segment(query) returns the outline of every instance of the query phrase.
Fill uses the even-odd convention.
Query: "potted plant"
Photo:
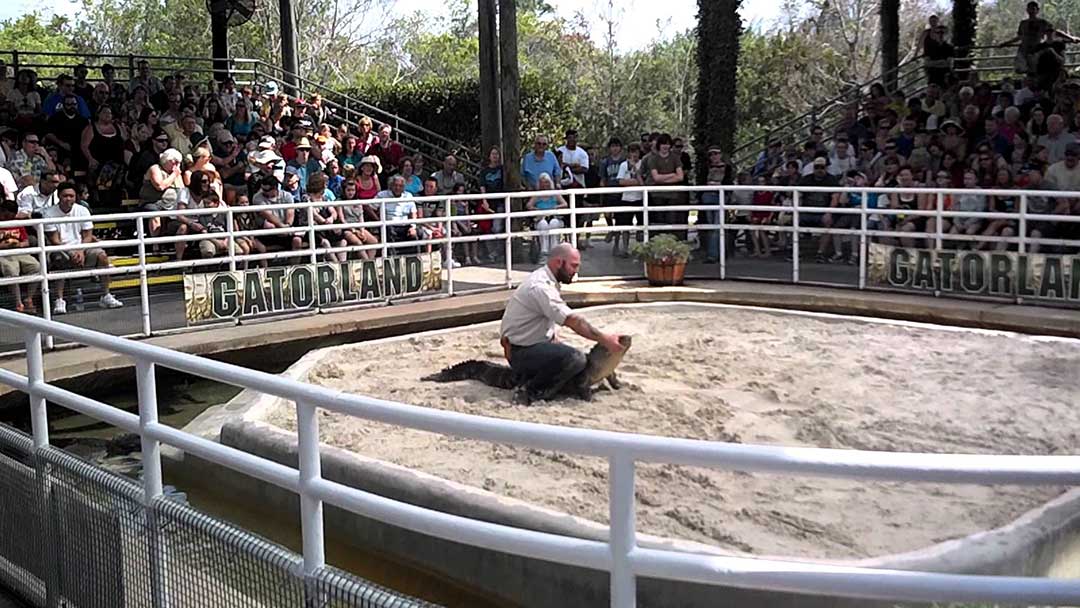
[[[658,286],[682,285],[686,266],[689,259],[691,250],[689,244],[679,240],[667,233],[651,238],[647,242],[634,244],[631,249],[631,255],[644,263],[646,275],[651,286]]]

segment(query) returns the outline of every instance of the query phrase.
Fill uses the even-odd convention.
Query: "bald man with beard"
[[[513,399],[517,403],[528,404],[537,400],[549,399],[586,367],[586,356],[581,351],[557,341],[556,325],[563,325],[586,339],[599,343],[612,353],[623,351],[618,335],[605,333],[595,328],[582,316],[572,312],[561,296],[561,284],[571,284],[580,267],[581,257],[577,249],[565,242],[552,248],[547,263],[530,274],[515,291],[508,303],[502,319],[500,334],[504,352],[518,381]]]

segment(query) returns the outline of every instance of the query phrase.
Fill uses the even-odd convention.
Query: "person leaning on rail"
[[[505,309],[500,328],[501,344],[515,376],[516,388],[513,397],[514,402],[529,405],[532,401],[548,399],[585,368],[587,362],[584,353],[557,340],[556,325],[564,325],[586,339],[595,341],[614,354],[623,351],[618,335],[605,333],[592,326],[582,315],[572,312],[561,296],[560,286],[572,282],[580,267],[581,255],[570,243],[562,243],[552,248],[546,264],[530,274],[514,292]]]

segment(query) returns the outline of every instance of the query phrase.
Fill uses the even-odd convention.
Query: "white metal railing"
[[[212,463],[247,474],[300,495],[304,569],[309,574],[325,564],[322,508],[325,503],[402,528],[472,546],[611,573],[611,606],[630,608],[636,603],[636,577],[644,577],[786,592],[899,601],[977,601],[1050,605],[1080,604],[1080,580],[960,575],[864,568],[785,560],[713,556],[636,546],[634,470],[637,462],[656,462],[763,473],[911,482],[1041,485],[1080,485],[1080,456],[1025,456],[901,453],[723,443],[547,425],[471,415],[342,393],[294,380],[9,311],[0,311],[0,321],[23,332],[27,355],[27,376],[0,369],[0,382],[28,394],[34,445],[48,446],[47,401],[140,435],[143,455],[143,490],[147,502],[162,495],[160,445],[164,442]],[[601,457],[608,460],[610,534],[607,542],[568,537],[475,520],[395,501],[323,478],[320,470],[318,408],[369,420],[458,437]],[[155,367],[160,366],[293,401],[297,410],[298,470],[179,430],[158,422]],[[51,335],[126,356],[135,361],[138,396],[138,415],[46,383],[41,336]],[[158,547],[152,557],[152,572],[164,572],[165,549]],[[156,592],[165,581],[159,576],[153,580]]]
[[[0,222],[0,228],[23,226],[40,241],[37,247],[0,250],[0,257],[24,254],[35,255],[41,268],[38,274],[0,278],[0,286],[35,283],[41,287],[44,319],[52,319],[50,282],[96,276],[139,275],[142,336],[153,334],[147,275],[163,271],[189,271],[226,266],[231,270],[261,261],[291,259],[311,264],[330,254],[353,254],[367,250],[385,256],[400,248],[431,247],[436,250],[453,245],[483,241],[504,243],[505,282],[496,288],[511,288],[512,284],[512,239],[541,236],[541,232],[525,224],[538,217],[562,216],[565,227],[543,232],[576,242],[584,235],[605,232],[642,232],[645,240],[655,231],[693,229],[710,233],[717,241],[717,279],[727,279],[727,232],[734,231],[785,233],[792,236],[791,283],[805,282],[801,275],[800,235],[838,235],[858,238],[858,289],[867,289],[867,250],[872,239],[932,241],[935,249],[944,249],[946,241],[1005,244],[1024,254],[1032,245],[1080,248],[1080,240],[1030,237],[1029,222],[1053,222],[1063,226],[1080,221],[1080,216],[1029,213],[1029,197],[1064,198],[1080,202],[1080,192],[909,188],[829,188],[762,186],[669,186],[467,195],[223,207],[214,209],[121,213],[92,216],[94,222],[135,222],[135,238],[99,241],[71,246],[48,245],[46,225],[87,221],[83,218],[34,219]],[[54,270],[49,267],[51,252],[94,249],[114,250],[121,247],[137,248],[137,265],[76,270]],[[147,224],[153,218],[172,218],[179,214],[194,218],[210,215],[225,215],[225,232],[149,237]],[[193,244],[206,239],[228,240],[225,254],[216,258],[148,262],[152,247],[182,242]],[[963,212],[944,209],[944,196],[952,194],[1019,197],[1018,212]],[[944,233],[943,221],[960,217],[1016,220],[1017,228],[1015,236],[987,236]],[[301,235],[307,244],[301,249],[239,255],[234,246],[237,238],[282,235]],[[317,208],[360,205],[377,205],[380,220],[319,225],[312,220]],[[269,229],[239,230],[237,215],[254,214],[261,225],[260,211],[293,209],[298,216],[305,216],[308,225]],[[934,232],[874,229],[870,224],[870,216],[915,216],[936,218]],[[919,210],[880,208],[870,204],[879,194],[921,193],[934,197],[933,208]],[[377,244],[322,247],[318,241],[325,231],[365,228],[379,239]],[[764,191],[790,193],[791,206],[730,204],[735,191]],[[807,193],[858,193],[861,198],[858,207],[823,208],[802,204]],[[410,225],[441,224],[444,237],[390,242],[388,228]],[[404,201],[439,209],[442,216],[395,220],[388,219],[385,205]],[[582,197],[638,191],[644,193],[641,203],[616,206],[582,206]],[[756,212],[789,213],[792,221],[785,225],[732,223],[726,215]],[[579,216],[596,217],[616,213],[640,214],[640,224],[625,226],[578,226]],[[860,215],[859,225],[851,228],[813,227],[804,225],[806,215]],[[451,237],[453,221],[493,220],[498,229],[491,234]],[[495,214],[452,215],[452,201],[483,200],[504,206]],[[532,196],[564,196],[568,208],[531,211],[511,211]],[[660,212],[698,212],[695,223],[663,224],[655,220]],[[690,203],[682,205],[659,204],[649,196],[660,193],[684,193]],[[448,295],[455,295],[453,267],[445,267]],[[693,202],[693,197],[715,196],[716,203]],[[52,348],[51,335],[45,347]]]

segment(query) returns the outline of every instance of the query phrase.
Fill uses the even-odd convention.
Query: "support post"
[[[511,198],[508,194],[505,198],[504,217],[504,221],[505,239],[504,243],[505,265],[505,276],[507,289],[512,288],[512,235]]]
[[[152,328],[150,306],[148,290],[148,274],[146,266],[145,222],[143,216],[136,218],[136,232],[139,243],[138,248],[140,291],[140,299],[143,333],[145,337],[151,336]]]
[[[611,606],[618,608],[634,608],[636,604],[636,580],[630,560],[630,555],[636,545],[635,516],[635,482],[634,462],[624,454],[609,458],[609,503],[610,534],[609,543],[612,554],[612,564],[610,584]]]
[[[501,105],[504,170],[504,184],[507,191],[514,192],[520,190],[520,174],[521,150],[519,117],[520,109],[520,86],[517,37],[516,0],[499,0],[499,30]]]
[[[486,159],[486,152],[493,146],[500,146],[499,101],[499,55],[496,16],[496,0],[478,0],[479,53],[479,81],[480,89],[479,108],[481,139],[481,155]]]
[[[227,5],[219,7],[224,10],[215,10],[221,2],[211,2],[210,22],[214,79],[221,83],[229,74],[228,22]]]
[[[799,218],[800,193],[796,191],[793,194],[793,202],[792,215],[793,219],[792,226],[793,230],[792,245],[792,279],[793,283],[799,283],[800,251]]]
[[[297,418],[299,481],[300,488],[303,566],[305,578],[309,577],[325,565],[323,505],[322,501],[311,495],[311,483],[321,479],[321,463],[319,447],[319,427],[316,407],[305,403],[296,402]],[[322,606],[321,600],[317,596],[317,589],[308,578],[305,582],[305,606]]]
[[[299,73],[299,63],[295,29],[296,18],[292,0],[278,0],[282,59],[282,67],[284,71],[282,75],[285,86],[285,93],[295,96],[298,90],[296,77]]]

